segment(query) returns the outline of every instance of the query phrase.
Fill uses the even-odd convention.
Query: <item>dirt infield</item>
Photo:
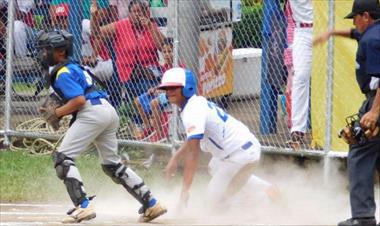
[[[201,180],[198,175],[191,191],[189,204],[186,210],[180,214],[176,212],[176,207],[180,188],[179,184],[167,184],[162,181],[157,184],[152,184],[151,188],[155,195],[168,209],[168,213],[154,221],[150,225],[223,225],[334,225],[338,222],[350,216],[350,211],[347,187],[348,182],[344,171],[340,171],[340,163],[332,162],[328,185],[323,185],[323,168],[321,163],[313,162],[304,162],[302,168],[291,159],[273,160],[264,157],[256,175],[266,179],[276,185],[281,190],[281,197],[274,200],[269,199],[264,190],[258,187],[254,188],[244,189],[237,195],[233,197],[226,197],[228,205],[221,206],[217,210],[206,211],[205,206],[205,180]],[[56,200],[50,203],[0,203],[0,225],[21,225],[25,226],[34,225],[64,225],[60,223],[66,212],[72,206],[68,197],[64,200]],[[139,204],[118,185],[110,189],[99,189],[95,191],[97,196],[94,201],[97,217],[91,221],[82,223],[81,225],[137,225]],[[376,201],[380,200],[380,190],[378,184],[375,191]],[[378,221],[380,218],[379,207],[376,214]]]

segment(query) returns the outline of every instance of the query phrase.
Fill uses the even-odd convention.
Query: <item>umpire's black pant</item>
[[[374,173],[376,168],[380,176],[380,132],[377,137],[363,144],[350,145],[350,148],[347,159],[350,187],[350,194],[351,212],[353,218],[370,217],[375,217],[376,205],[374,197],[375,197],[374,190]],[[367,113],[372,105],[374,97],[365,100],[359,111],[360,118],[366,111]]]

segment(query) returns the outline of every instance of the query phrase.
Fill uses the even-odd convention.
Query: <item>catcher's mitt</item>
[[[55,93],[50,93],[46,98],[42,104],[39,110],[41,114],[42,118],[44,118],[49,125],[55,130],[58,130],[60,126],[60,120],[55,113],[55,109],[63,105],[63,102],[61,98]]]

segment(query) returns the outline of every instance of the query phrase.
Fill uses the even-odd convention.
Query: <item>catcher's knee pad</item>
[[[68,157],[64,154],[59,152],[54,152],[53,154],[54,168],[55,166],[57,176],[62,180],[65,180],[67,175],[69,171],[71,166],[75,166],[75,164],[74,160]]]
[[[66,187],[68,193],[74,205],[77,206],[86,198],[86,194],[84,190],[83,184],[80,177],[78,169],[76,168],[74,160],[66,156],[65,154],[57,152],[53,152],[53,158],[55,166],[57,176],[63,181]]]
[[[149,189],[145,184],[141,178],[133,171],[132,170],[121,163],[114,165],[102,165],[102,168],[105,173],[112,178],[112,179],[115,183],[123,185],[124,188],[142,204],[145,205],[148,203],[151,196],[151,193]]]

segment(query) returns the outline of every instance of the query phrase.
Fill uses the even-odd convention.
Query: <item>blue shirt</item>
[[[380,21],[376,21],[375,23],[371,25],[361,34],[356,31],[351,32],[352,37],[358,40],[358,48],[356,56],[356,78],[362,92],[363,93],[367,93],[371,91],[370,85],[372,77],[380,78]]]
[[[92,77],[78,65],[73,63],[70,63],[58,70],[54,84],[54,88],[60,91],[63,96],[67,101],[76,97],[81,96],[85,96],[86,100],[90,99],[105,98],[108,96],[105,92],[99,90],[95,90],[89,93],[85,94],[86,90],[92,86],[94,82]]]

